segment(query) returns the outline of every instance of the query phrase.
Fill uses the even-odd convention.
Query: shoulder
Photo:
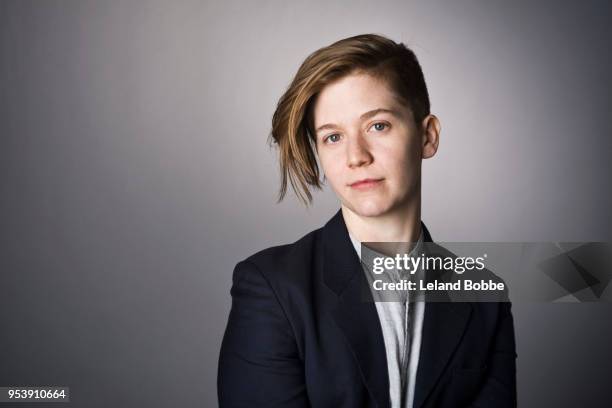
[[[293,243],[269,247],[259,251],[247,257],[244,261],[252,263],[256,265],[267,269],[267,267],[281,265],[298,261],[302,261],[313,254],[316,245],[319,238],[320,228],[310,232],[294,242]]]
[[[321,227],[308,233],[292,243],[269,247],[259,251],[247,257],[238,263],[236,267],[235,273],[248,274],[252,274],[257,273],[261,275],[271,284],[274,282],[301,279],[312,271],[320,247]]]

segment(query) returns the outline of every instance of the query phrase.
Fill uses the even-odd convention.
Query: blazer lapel
[[[351,241],[340,209],[323,228],[323,239],[324,257],[323,261],[324,283],[337,295],[337,303],[331,314],[344,334],[358,364],[367,389],[380,408],[390,407],[388,368],[383,334],[376,308],[369,290],[364,291],[368,284],[359,259]],[[421,348],[415,390],[414,407],[420,407],[432,391],[459,343],[471,313],[471,305],[467,303],[436,302],[426,302],[422,334]],[[429,282],[435,278],[444,280],[444,276],[434,272],[425,276]],[[432,242],[429,232],[422,222],[424,241]]]
[[[423,323],[420,354],[416,379],[415,392],[413,407],[417,408],[422,406],[433,390],[435,385],[446,368],[458,345],[467,326],[472,310],[471,304],[466,302],[450,302],[449,297],[446,302],[439,295],[435,297],[426,295],[425,313]],[[448,281],[455,272],[447,271],[428,270],[425,274],[425,282],[431,282],[436,279],[440,281]],[[436,245],[429,244],[427,252],[431,256],[435,250]],[[432,243],[430,234],[426,230],[425,241]],[[446,251],[441,247],[442,252]]]
[[[367,286],[367,281],[359,259],[350,240],[341,212],[340,210],[323,228],[324,246],[324,282],[337,296],[336,307],[332,310],[332,314],[338,327],[342,330],[358,364],[367,389],[380,408],[386,408],[390,406],[388,373],[384,340],[376,308],[369,291],[363,291]]]

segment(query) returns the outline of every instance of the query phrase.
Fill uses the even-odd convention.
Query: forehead
[[[399,101],[385,80],[366,73],[359,73],[346,76],[328,85],[319,93],[313,107],[314,121],[315,127],[325,123],[349,122],[358,119],[362,113],[381,108],[399,111],[404,115],[410,115],[409,109]]]

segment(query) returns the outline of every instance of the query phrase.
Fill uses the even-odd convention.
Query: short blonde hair
[[[279,160],[281,175],[281,184],[278,201],[283,199],[287,191],[287,185],[291,184],[292,188],[300,200],[306,205],[312,202],[312,188],[321,189],[320,171],[316,160],[316,142],[314,128],[313,106],[316,96],[327,85],[348,75],[358,72],[364,72],[385,80],[401,102],[411,109],[416,123],[420,123],[430,112],[429,97],[421,67],[414,53],[402,43],[397,43],[383,36],[374,34],[364,34],[343,39],[310,54],[301,65],[288,88],[279,100],[272,119],[271,139],[279,147]]]

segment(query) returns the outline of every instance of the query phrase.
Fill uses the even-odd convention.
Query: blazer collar
[[[323,228],[324,250],[324,261],[325,273],[324,278],[326,285],[339,296],[358,272],[362,272],[360,260],[355,251],[342,215],[342,211],[338,210],[334,216],[327,222]],[[433,242],[430,234],[424,223],[421,222],[423,233],[424,242]]]
[[[341,209],[323,226],[323,272],[325,285],[333,291],[337,297],[337,302],[332,314],[337,324],[344,334],[354,354],[367,388],[380,408],[390,407],[388,368],[383,335],[376,308],[369,291],[364,291],[367,281],[359,259],[348,234]],[[414,407],[420,407],[434,388],[458,344],[465,329],[471,312],[471,306],[467,303],[448,303],[434,302],[426,304],[415,392]],[[425,225],[421,222],[425,242],[433,242],[430,234]]]

